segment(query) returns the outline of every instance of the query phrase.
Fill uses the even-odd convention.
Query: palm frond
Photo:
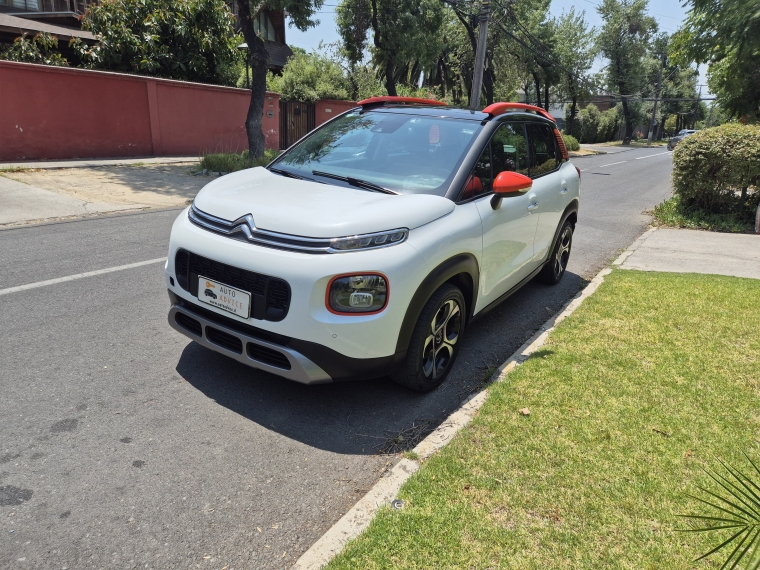
[[[731,535],[694,561],[702,560],[720,551],[732,549],[721,566],[721,570],[736,570],[741,567],[750,570],[760,570],[760,467],[745,454],[753,469],[752,477],[721,460],[717,460],[724,472],[705,470],[705,472],[719,488],[714,490],[697,486],[707,497],[688,495],[716,512],[705,514],[693,514],[677,515],[693,522],[693,527],[678,530],[684,532],[716,532],[731,531]]]

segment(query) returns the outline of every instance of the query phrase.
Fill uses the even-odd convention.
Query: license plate
[[[198,300],[204,303],[234,314],[241,317],[248,319],[250,314],[250,305],[251,297],[250,293],[226,285],[202,276],[198,276]]]

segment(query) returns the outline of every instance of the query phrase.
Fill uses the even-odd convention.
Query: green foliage
[[[613,139],[620,126],[620,105],[612,108],[604,112],[600,112],[596,106],[592,103],[585,108],[580,110],[573,124],[573,132],[567,134],[571,134],[581,142],[585,144],[607,142]],[[570,109],[569,103],[565,108],[566,116],[566,124],[570,124],[568,120]]]
[[[609,89],[623,95],[637,94],[645,87],[647,79],[645,60],[652,34],[657,31],[657,21],[652,17],[647,15],[648,0],[605,0],[596,8],[604,23],[596,43],[602,55],[610,61],[606,69],[606,78]],[[633,135],[633,128],[637,121],[637,106],[630,103],[627,99],[623,98],[623,111],[626,128],[625,141],[629,140]]]
[[[713,213],[694,207],[685,207],[677,195],[655,206],[653,213],[656,224],[669,227],[732,233],[748,233],[754,231],[753,222],[745,213],[729,211],[730,212]]]
[[[670,55],[683,63],[694,61],[708,64],[708,85],[726,111],[733,117],[747,116],[750,120],[760,120],[760,12],[757,2],[746,0],[687,0],[691,7],[684,26],[675,36]]]
[[[99,40],[94,46],[89,46],[78,40],[71,43],[79,54],[85,67],[108,70],[144,74],[161,77],[199,82],[234,85],[238,77],[241,56],[236,48],[241,40],[233,34],[233,16],[224,0],[178,0],[171,2],[164,0],[106,0],[99,5],[92,6],[84,17],[83,28],[93,32]]]
[[[356,63],[361,61],[368,42],[368,33],[372,29],[372,46],[370,50],[377,67],[383,70],[386,88],[389,94],[396,94],[396,83],[400,80],[399,73],[405,68],[409,73],[409,62],[419,62],[421,69],[431,68],[441,50],[441,28],[443,24],[443,8],[438,0],[343,0],[336,9],[338,29],[350,61]],[[411,83],[413,79],[407,76],[406,80]]]
[[[733,570],[744,560],[742,567],[748,570],[758,570],[760,564],[760,469],[749,457],[745,455],[752,468],[749,476],[728,464],[720,461],[723,471],[705,470],[716,486],[716,492],[700,486],[699,489],[707,498],[690,495],[704,506],[709,507],[709,515],[696,514],[688,515],[680,515],[694,525],[684,532],[719,532],[723,537],[718,545],[695,560],[701,560],[719,551],[731,551],[721,567]]]
[[[600,142],[598,139],[598,131],[601,118],[601,114],[595,104],[590,104],[580,112],[581,133],[581,142],[588,143],[593,143]]]
[[[57,66],[69,66],[68,62],[58,51],[58,40],[56,36],[44,32],[40,32],[31,39],[27,39],[27,34],[23,34],[22,36],[15,39],[13,43],[7,50],[0,54],[0,59],[4,59],[12,61],[32,63]]]
[[[580,145],[578,141],[574,136],[566,134],[562,134],[563,138],[566,148],[570,151],[576,151],[580,150]]]
[[[751,222],[760,199],[760,127],[730,123],[721,126],[700,131],[682,140],[673,152],[673,168],[672,177],[674,194],[680,198],[681,209],[696,209],[711,213],[735,213]]]
[[[266,149],[262,157],[254,158],[250,158],[249,151],[246,150],[239,154],[233,153],[210,153],[203,156],[200,161],[199,170],[206,170],[210,173],[226,173],[259,166],[265,166],[279,155],[279,151],[272,149]]]
[[[328,99],[349,100],[351,87],[340,66],[335,62],[316,52],[310,53],[299,51],[289,58],[280,76],[276,76],[271,73],[267,74],[267,89],[279,93],[284,101],[292,100],[296,101],[313,102],[320,99]]]

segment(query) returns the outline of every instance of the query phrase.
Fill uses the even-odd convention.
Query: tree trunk
[[[255,34],[249,0],[238,0],[238,15],[244,38],[248,46],[249,60],[251,71],[251,99],[245,123],[249,149],[249,154],[251,158],[264,156],[265,147],[265,138],[262,127],[262,119],[266,95],[266,79],[268,56],[264,42]]]
[[[544,86],[544,107],[546,111],[549,111],[550,103],[549,90],[549,86],[548,81]]]
[[[577,96],[574,95],[572,98],[572,102],[568,124],[566,127],[566,133],[570,135],[574,136],[574,123],[577,111]]]
[[[532,72],[532,74],[534,81],[536,93],[537,101],[537,105],[538,107],[542,107],[541,96],[540,84],[540,80],[539,76],[536,72]]]
[[[396,86],[396,82],[394,76],[393,69],[394,67],[392,58],[387,58],[385,65],[385,86],[389,96],[397,96]]]
[[[490,105],[494,103],[494,76],[491,68],[490,67],[484,71],[483,84],[485,90],[486,100],[486,104]]]
[[[629,146],[633,135],[633,125],[627,98],[623,96],[622,103],[625,126],[625,132],[623,142],[623,146]]]

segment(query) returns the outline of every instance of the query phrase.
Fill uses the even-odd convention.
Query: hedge
[[[760,126],[731,123],[699,131],[680,142],[673,154],[672,181],[675,195],[679,196],[681,204],[687,208],[696,208],[713,213],[735,212],[754,217],[760,198]]]
[[[566,134],[562,134],[566,148],[570,151],[576,151],[580,150],[580,146],[578,140],[574,136]]]

